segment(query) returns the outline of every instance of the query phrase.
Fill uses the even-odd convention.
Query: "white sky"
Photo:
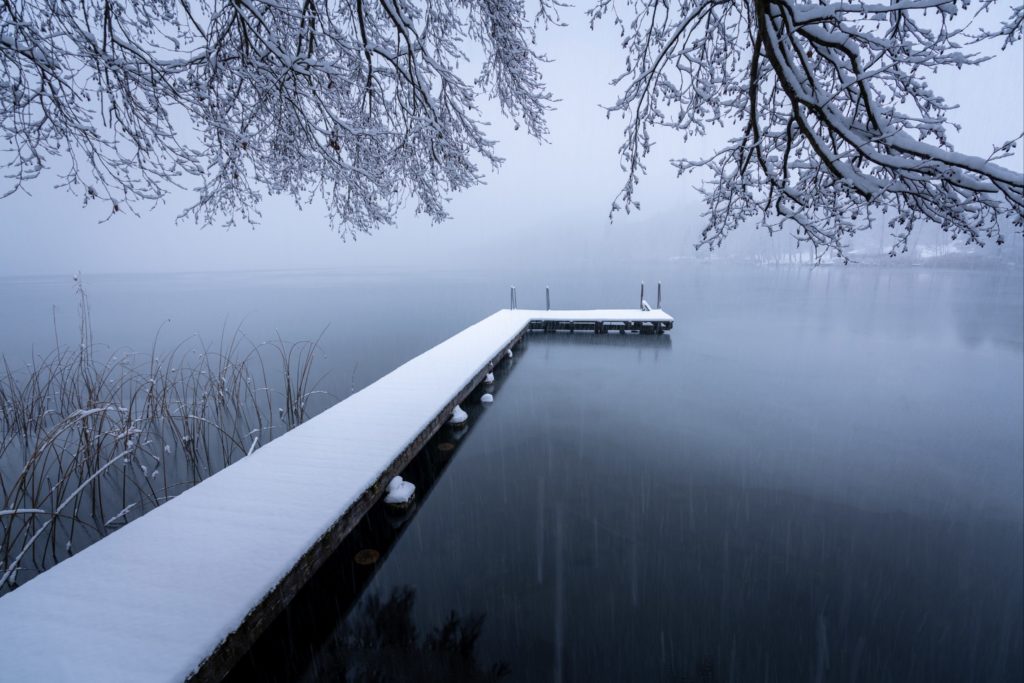
[[[52,187],[53,179],[42,178],[29,187],[33,196],[19,194],[0,201],[0,275],[130,272],[161,272],[313,268],[445,268],[473,262],[531,260],[546,264],[604,262],[625,256],[662,257],[690,255],[700,224],[700,203],[692,188],[693,176],[678,180],[666,159],[683,154],[698,157],[710,151],[710,141],[689,141],[683,150],[681,138],[662,136],[663,144],[648,164],[649,174],[640,186],[641,214],[608,221],[608,208],[623,180],[617,156],[623,122],[607,119],[598,105],[613,102],[615,90],[608,82],[620,71],[623,58],[614,29],[608,21],[591,33],[579,7],[565,10],[571,27],[549,31],[540,37],[541,49],[556,61],[543,69],[550,89],[561,101],[549,118],[550,144],[540,145],[522,131],[516,132],[495,113],[489,116],[506,165],[483,185],[454,197],[450,209],[454,219],[436,226],[407,212],[395,227],[346,243],[330,230],[317,203],[300,210],[289,200],[267,201],[262,208],[264,219],[255,231],[242,226],[229,230],[174,221],[185,200],[181,195],[138,218],[122,214],[101,225],[106,212],[99,207],[83,207],[80,198]],[[985,66],[933,79],[934,88],[962,106],[951,118],[965,127],[955,139],[961,152],[983,155],[1024,128],[1024,47],[1018,44]],[[765,239],[761,231],[736,242]],[[1003,164],[1021,166],[1021,155]]]

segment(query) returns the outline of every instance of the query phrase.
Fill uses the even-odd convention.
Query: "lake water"
[[[675,329],[665,336],[532,335],[499,375],[493,405],[472,405],[469,431],[439,434],[407,474],[420,488],[416,509],[403,516],[376,509],[233,674],[236,680],[787,681],[1019,681],[1024,675],[1024,281],[1021,272],[859,268],[746,268],[705,262],[616,271],[534,272],[527,268],[444,273],[289,273],[87,278],[96,340],[146,349],[162,320],[168,344],[196,331],[211,339],[240,322],[253,339],[322,337],[324,386],[340,399],[507,302],[509,283],[518,285],[520,307],[541,306],[549,283],[554,307],[631,307],[637,304],[639,280],[661,278]],[[54,303],[62,336],[74,327],[74,301],[68,281],[0,279],[0,300],[7,322],[0,339],[7,358],[21,358],[50,344]],[[353,560],[368,547],[382,554],[371,566]]]

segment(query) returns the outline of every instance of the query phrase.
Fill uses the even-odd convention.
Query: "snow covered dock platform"
[[[0,598],[0,681],[145,681],[220,680],[363,516],[379,500],[392,477],[400,473],[428,440],[446,423],[454,410],[530,329],[660,332],[671,328],[673,318],[659,310],[550,311],[502,310],[437,345],[335,406]]]

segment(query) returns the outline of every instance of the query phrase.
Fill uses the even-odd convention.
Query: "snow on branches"
[[[444,219],[446,195],[481,182],[477,162],[500,164],[474,103],[482,93],[497,97],[503,110],[539,139],[546,135],[545,114],[551,103],[538,68],[543,58],[532,48],[536,21],[527,16],[523,0],[97,0],[54,3],[47,0],[0,1],[0,128],[10,193],[52,165],[61,170],[64,185],[83,191],[86,199],[108,202],[112,212],[129,209],[141,200],[159,201],[170,189],[199,181],[197,201],[185,213],[201,221],[253,219],[262,194],[287,194],[300,201],[322,196],[336,227],[344,236],[366,231],[390,221],[407,199],[435,220]],[[557,14],[557,0],[540,0],[540,23]],[[475,59],[482,63],[478,77],[465,77],[465,65]]]
[[[1002,243],[1002,226],[1008,221],[1019,230],[1024,222],[1024,175],[996,163],[1009,156],[1021,137],[998,145],[986,158],[955,152],[948,138],[947,112],[954,107],[930,89],[926,77],[940,69],[971,67],[987,60],[983,47],[1003,48],[1021,39],[1024,8],[1018,6],[995,30],[975,27],[996,4],[993,0],[893,0],[881,3],[777,0],[626,0],[630,15],[622,16],[613,0],[600,0],[590,13],[592,23],[609,14],[621,27],[628,62],[617,82],[622,96],[608,111],[621,113],[628,122],[620,152],[629,177],[613,210],[638,208],[633,195],[657,126],[677,131],[685,140],[721,123],[735,126],[736,135],[707,158],[674,160],[680,174],[703,168],[714,178],[699,188],[706,202],[706,223],[699,244],[714,248],[737,226],[756,221],[775,231],[793,225],[797,239],[811,244],[819,255],[830,252],[842,257],[849,236],[882,216],[898,239],[892,251],[905,250],[908,236],[918,223],[931,222],[972,244],[991,238]]]

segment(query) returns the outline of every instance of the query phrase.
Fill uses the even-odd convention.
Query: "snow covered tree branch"
[[[197,199],[185,212],[200,221],[254,219],[262,195],[284,193],[302,202],[321,196],[341,234],[363,233],[393,219],[399,206],[409,200],[435,220],[444,219],[447,195],[481,182],[479,163],[501,163],[475,105],[481,94],[498,98],[502,112],[542,139],[551,98],[539,73],[544,57],[533,49],[535,25],[558,22],[559,0],[538,0],[532,21],[523,0],[89,0],[69,4],[38,0],[0,0],[0,125],[10,194],[52,167],[59,169],[65,185],[122,212],[198,181]],[[1000,165],[1022,138],[1001,143],[983,157],[959,153],[949,142],[948,103],[931,89],[926,77],[938,69],[971,67],[1023,39],[1024,5],[999,18],[994,0],[893,0],[887,3],[752,0],[622,0],[629,12],[621,16],[614,0],[599,0],[590,13],[592,22],[611,14],[622,27],[627,60],[620,99],[608,109],[628,119],[621,152],[628,179],[613,210],[636,208],[635,192],[656,127],[675,130],[686,140],[719,125],[733,125],[735,136],[708,158],[675,160],[680,174],[708,168],[714,180],[701,188],[708,207],[701,244],[718,247],[729,232],[748,222],[765,223],[771,232],[793,225],[798,239],[842,255],[848,236],[879,219],[888,221],[901,248],[916,225],[928,221],[969,242],[1000,241],[1005,223],[1024,224],[1024,175]],[[480,68],[467,76],[468,64],[476,59]]]
[[[1024,7],[1016,7],[994,30],[976,27],[998,4],[990,0],[894,0],[884,3],[777,0],[627,0],[628,14],[622,16],[613,0],[600,0],[590,13],[592,23],[609,14],[621,28],[627,57],[625,72],[617,79],[623,94],[609,109],[628,120],[621,154],[628,179],[613,210],[638,208],[634,192],[657,127],[678,131],[684,140],[705,134],[713,125],[733,125],[737,133],[709,158],[673,161],[680,174],[707,167],[714,179],[700,188],[706,204],[706,223],[699,246],[719,247],[729,232],[753,220],[774,231],[793,225],[797,239],[810,243],[819,254],[830,252],[843,257],[848,236],[883,216],[898,239],[892,253],[905,248],[908,235],[920,222],[933,222],[952,235],[979,244],[990,237],[1001,243],[1004,223],[1024,226],[1024,176],[996,162],[1009,156],[1021,137],[999,144],[984,157],[958,153],[950,143],[947,112],[955,107],[931,90],[925,77],[939,69],[972,67],[988,59],[979,46],[1002,48],[1021,40]]]
[[[524,124],[531,135],[543,138],[550,99],[538,70],[543,57],[532,49],[534,27],[522,0],[87,0],[55,3],[48,0],[0,0],[0,125],[10,194],[51,166],[59,168],[66,186],[83,191],[86,199],[104,201],[115,212],[164,197],[170,189],[199,181],[198,199],[185,213],[202,221],[239,216],[252,220],[262,194],[286,193],[301,201],[321,196],[341,234],[364,232],[391,220],[406,199],[437,221],[446,217],[445,196],[481,181],[477,162],[501,163],[479,117],[475,100],[483,93],[497,98],[505,114]],[[463,73],[468,51],[481,54],[482,65],[474,81]],[[539,22],[557,15],[557,0],[540,0]]]

